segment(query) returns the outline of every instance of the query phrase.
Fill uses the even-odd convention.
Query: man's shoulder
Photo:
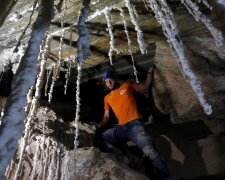
[[[137,85],[137,83],[135,83],[125,82],[121,87],[123,86],[124,88],[124,86],[129,87],[133,87]]]
[[[104,98],[106,99],[106,98],[110,96],[110,92],[106,94]]]
[[[104,97],[105,100],[110,98],[112,95],[112,91],[111,91],[107,93]]]
[[[132,83],[126,82],[122,84],[121,87],[124,86],[132,86]]]
[[[121,87],[122,87],[132,91],[137,91],[138,87],[138,83],[133,83],[128,82],[124,83]]]

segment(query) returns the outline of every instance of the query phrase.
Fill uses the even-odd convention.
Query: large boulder
[[[153,91],[156,104],[160,111],[165,113],[169,113],[171,117],[171,121],[174,123],[178,123],[207,118],[193,90],[182,74],[174,57],[172,56],[170,47],[168,45],[165,41],[160,41],[156,43],[155,63],[156,67]],[[186,47],[186,54],[191,67],[197,78],[205,95],[205,99],[212,105],[213,111],[213,115],[219,118],[224,117],[225,108],[224,104],[225,100],[225,84],[223,83],[225,80],[225,73],[223,69],[225,66],[223,58],[223,52],[218,50],[215,46],[213,40],[209,38],[200,38],[194,37],[191,39],[185,41]]]
[[[66,123],[51,110],[42,106],[38,111],[34,119],[23,157],[23,159],[20,170],[18,175],[21,180],[34,179],[50,179],[48,180],[56,179],[83,180],[94,179],[98,180],[109,179],[131,179],[144,180],[148,178],[140,173],[117,161],[115,156],[102,152],[93,146],[94,131],[92,127],[86,124],[79,124],[79,148],[74,151],[74,141],[75,129],[72,123]],[[12,179],[15,177],[21,155],[23,144],[23,138],[19,142],[19,148],[16,155],[7,169],[6,173],[7,179]]]

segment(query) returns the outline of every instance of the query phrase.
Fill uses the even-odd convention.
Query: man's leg
[[[144,155],[150,159],[154,168],[158,171],[160,172],[161,176],[164,180],[171,180],[171,177],[168,169],[164,161],[159,153],[156,148],[152,138],[151,137],[147,132],[145,129],[144,125],[138,120],[136,120],[131,122],[126,125],[126,132],[127,138],[128,138],[136,143],[139,148],[143,150]]]
[[[116,136],[116,127],[114,128],[109,129],[102,133],[103,144],[102,142],[103,150],[104,150],[110,153],[115,155],[119,155],[122,154],[121,150],[115,147],[114,144],[116,144],[120,143],[120,139]]]
[[[163,180],[172,180],[172,178],[167,166],[164,160],[164,158],[163,160],[160,154],[159,156],[152,160],[151,161],[153,166],[157,169],[161,176]]]

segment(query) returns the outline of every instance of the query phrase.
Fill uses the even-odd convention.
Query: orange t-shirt
[[[136,119],[141,118],[141,114],[138,111],[137,107],[133,94],[137,89],[137,84],[132,84],[126,83],[122,85],[117,89],[112,91],[107,95],[105,96],[104,101],[104,108],[105,110],[109,110],[111,107],[118,120],[118,124],[121,125],[123,125],[131,121]]]

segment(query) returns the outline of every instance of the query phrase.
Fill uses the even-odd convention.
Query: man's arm
[[[105,109],[104,114],[102,119],[98,125],[97,128],[100,128],[106,125],[110,118],[109,114],[110,114],[108,109]]]
[[[153,66],[151,66],[148,71],[147,74],[147,76],[145,82],[143,83],[138,84],[137,90],[139,93],[143,93],[147,92],[150,85],[153,79]]]

